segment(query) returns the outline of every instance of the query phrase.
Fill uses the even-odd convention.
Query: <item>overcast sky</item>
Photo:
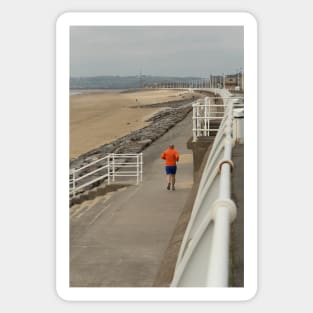
[[[131,75],[139,75],[140,71],[144,75],[177,76],[190,76],[207,77],[211,74],[233,73],[240,68],[243,68],[244,61],[243,40],[244,42],[243,27],[232,27],[228,26],[222,27],[209,26],[203,27],[133,27],[84,26],[80,27],[71,27],[70,36],[70,70],[71,76],[85,76],[118,75],[122,76]]]

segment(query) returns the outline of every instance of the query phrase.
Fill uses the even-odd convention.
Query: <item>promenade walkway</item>
[[[163,256],[192,186],[193,181],[192,152],[185,146],[192,133],[192,119],[190,113],[186,118],[157,140],[144,151],[144,174],[143,183],[138,186],[130,186],[72,207],[70,221],[71,225],[70,244],[70,286],[75,287],[148,287],[152,286],[161,263]],[[177,173],[176,191],[166,191],[166,185],[163,160],[159,159],[161,152],[167,148],[169,143],[174,143],[181,156]]]

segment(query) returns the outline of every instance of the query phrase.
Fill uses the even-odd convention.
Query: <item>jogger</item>
[[[166,150],[161,154],[161,158],[165,160],[165,169],[167,177],[167,181],[168,183],[167,188],[169,191],[171,186],[172,186],[172,190],[175,190],[176,174],[177,167],[176,165],[179,160],[179,152],[174,149],[174,145],[170,144],[168,149]]]

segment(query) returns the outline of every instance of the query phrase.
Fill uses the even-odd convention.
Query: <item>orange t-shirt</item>
[[[161,158],[165,160],[165,165],[168,166],[175,166],[177,161],[179,160],[179,153],[174,149],[167,149],[161,154]]]

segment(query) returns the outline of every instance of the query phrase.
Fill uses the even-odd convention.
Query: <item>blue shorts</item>
[[[177,166],[165,166],[165,170],[167,175],[171,174],[175,175],[176,174]]]

